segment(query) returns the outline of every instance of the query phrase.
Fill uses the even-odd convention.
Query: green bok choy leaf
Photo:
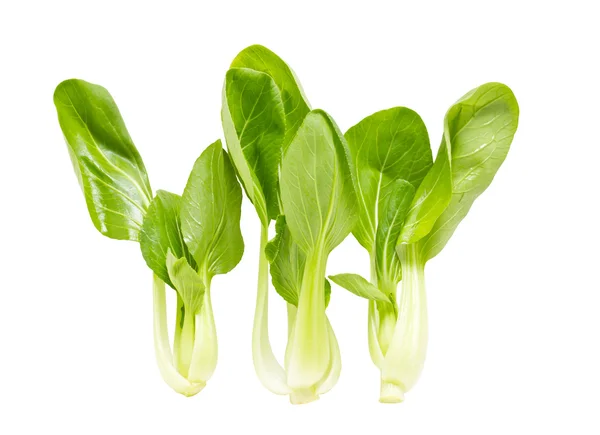
[[[83,191],[90,216],[95,227],[103,234],[113,239],[138,240],[143,218],[152,198],[150,185],[143,162],[126,128],[117,106],[111,96],[105,88],[81,80],[73,79],[64,81],[57,86],[54,95],[54,103],[56,107],[60,126],[63,133],[77,178]]]

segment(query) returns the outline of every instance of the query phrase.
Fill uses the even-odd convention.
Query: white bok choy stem
[[[283,368],[273,353],[269,338],[268,323],[268,264],[262,245],[259,260],[259,284],[253,331],[253,357],[256,373],[263,386],[273,393],[280,395],[289,395],[291,403],[296,404],[307,403],[318,399],[320,394],[328,392],[335,384],[339,378],[341,370],[341,357],[336,337],[326,316],[326,342],[328,350],[326,367],[316,381],[307,386],[303,385],[293,387],[289,382],[290,362],[295,340],[298,321],[298,309],[294,304],[287,303],[288,327],[288,340],[285,353],[285,363]],[[267,237],[265,230],[263,242]],[[324,281],[321,276],[321,286]]]
[[[166,310],[166,304],[165,283],[154,274],[153,277],[153,293],[154,319],[153,323],[155,352],[156,358],[161,375],[164,381],[175,391],[188,397],[196,394],[204,388],[205,383],[193,383],[180,374],[174,364],[169,341]]]
[[[402,265],[402,285],[400,297],[398,303],[398,316],[392,338],[381,367],[381,386],[380,401],[388,403],[401,402],[404,398],[404,393],[408,392],[416,383],[422,370],[426,356],[428,336],[428,323],[424,273],[424,264],[419,258],[418,247],[415,243],[406,245],[398,245],[397,251]]]
[[[195,394],[200,391],[213,374],[217,363],[218,348],[216,331],[210,296],[210,288],[211,278],[205,268],[199,275],[187,262],[185,258],[175,259],[169,248],[167,252],[167,266],[171,281],[177,292],[178,301],[177,307],[181,314],[177,316],[174,337],[174,345],[178,347],[178,354],[176,359],[171,355],[168,341],[165,308],[164,282],[155,276],[155,342],[160,369],[168,384],[178,392],[187,396]],[[173,370],[177,371],[179,376],[174,375]],[[174,378],[177,382],[171,382]]]
[[[288,304],[288,314],[291,325],[286,353],[287,384],[293,389],[290,399],[292,403],[297,404],[307,403],[318,399],[320,394],[324,394],[332,388],[338,380],[341,369],[341,358],[336,337],[325,313],[324,279],[326,262],[326,256],[319,254],[309,257],[305,267],[298,308]],[[312,257],[316,260],[311,261]]]
[[[252,342],[252,353],[255,370],[260,381],[264,387],[275,394],[282,395],[286,395],[291,393],[291,389],[287,385],[285,371],[275,357],[270,344],[268,326],[268,302],[269,280],[269,263],[266,257],[265,248],[268,241],[268,229],[264,225],[261,229],[261,236],[259,258],[259,270],[257,295],[254,319]]]
[[[324,281],[326,260],[319,249],[313,255],[308,255],[303,277],[294,331],[292,337],[293,341],[287,376],[288,385],[296,390],[307,390],[316,385],[325,375],[330,365],[330,353],[325,310]]]
[[[211,282],[215,275],[227,273],[234,268],[241,258],[244,246],[239,226],[241,207],[241,190],[227,154],[222,148],[220,141],[216,141],[205,150],[195,162],[182,196],[160,191],[153,200],[144,221],[140,244],[144,258],[162,284],[155,286],[155,341],[159,366],[165,380],[176,391],[187,396],[198,393],[211,377],[216,367],[218,356],[218,343],[211,298]],[[174,338],[173,355],[168,342],[164,289],[167,283],[177,294],[177,311]]]
[[[211,296],[211,279],[205,270],[202,276],[205,283],[205,291],[203,303],[199,313],[195,315],[195,337],[188,376],[189,381],[193,383],[198,383],[205,382],[210,379],[216,367],[218,358],[218,346],[216,329],[212,307]]]

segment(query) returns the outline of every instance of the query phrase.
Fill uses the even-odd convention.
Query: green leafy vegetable
[[[133,144],[112,98],[104,88],[79,80],[68,80],[58,86],[54,95],[59,121],[65,137],[76,174],[83,189],[92,221],[103,234],[111,238],[139,240],[142,254],[148,266],[154,273],[154,334],[156,357],[161,374],[169,386],[187,396],[198,394],[211,376],[217,363],[217,340],[210,295],[211,280],[214,275],[228,272],[240,261],[244,246],[240,230],[241,192],[233,167],[219,140],[208,147],[197,160],[182,197],[160,190],[153,199],[142,159]],[[177,311],[173,353],[170,346],[167,324],[165,282],[177,292]]]
[[[287,384],[302,397],[303,402],[308,396],[320,394],[323,381],[327,380],[337,356],[331,350],[338,346],[331,341],[329,324],[325,315],[325,270],[328,254],[350,233],[355,221],[356,199],[346,144],[337,127],[325,112],[316,109],[308,114],[289,147],[284,157],[281,172],[281,198],[288,228],[294,241],[306,255],[306,262],[303,274],[294,331],[289,343],[290,352],[287,368]]]
[[[349,130],[346,134],[355,165],[359,188],[359,224],[354,230],[355,237],[371,254],[371,287],[366,287],[366,280],[355,276],[350,281],[347,274],[331,277],[335,282],[361,296],[369,289],[372,296],[376,286],[382,294],[390,296],[391,302],[369,300],[369,347],[372,359],[381,371],[381,402],[399,402],[417,381],[425,360],[428,333],[424,272],[425,263],[441,251],[475,200],[489,185],[506,156],[517,128],[519,111],[515,97],[507,86],[497,83],[487,83],[467,93],[448,110],[444,120],[444,134],[435,162],[431,164],[426,130],[417,115],[403,107],[376,113]],[[391,168],[383,156],[398,156],[402,164],[387,172],[381,168]],[[402,278],[402,291],[396,307],[396,285]],[[407,115],[391,117],[392,113]]]
[[[59,122],[65,138],[76,175],[84,193],[89,213],[93,223],[102,234],[115,239],[138,240],[143,219],[152,197],[150,185],[142,159],[134,145],[113,99],[105,88],[81,80],[71,79],[58,84],[54,94],[54,103],[57,110]]]
[[[222,148],[220,141],[216,141],[205,150],[195,163],[181,198],[180,214],[172,214],[180,217],[179,239],[189,251],[192,262],[184,256],[178,258],[168,250],[166,261],[169,277],[178,294],[178,315],[176,324],[173,359],[178,371],[193,384],[205,384],[214,371],[217,361],[217,340],[210,294],[212,276],[227,273],[241,260],[244,247],[239,225],[241,210],[241,190],[228,156]]]
[[[285,133],[285,115],[281,93],[270,74],[248,68],[245,64],[238,62],[227,73],[225,78],[221,116],[227,145],[233,164],[249,199],[253,204],[261,222],[257,300],[253,328],[253,360],[258,377],[266,388],[277,394],[288,394],[290,391],[285,381],[285,372],[273,354],[268,335],[268,285],[269,265],[265,252],[268,239],[269,222],[279,214],[278,184],[279,170]]]
[[[297,219],[284,210],[280,181],[283,177],[281,170],[283,156],[297,139],[306,140],[307,132],[299,132],[310,110],[309,105],[294,73],[278,56],[262,46],[251,46],[239,53],[225,77],[222,112],[223,129],[234,166],[248,196],[254,205],[262,224],[259,265],[258,293],[253,332],[253,356],[256,372],[263,385],[274,393],[288,395],[293,403],[302,403],[313,400],[336,383],[341,365],[335,337],[324,314],[320,324],[326,340],[332,344],[324,350],[323,358],[328,359],[327,377],[319,380],[320,388],[299,386],[290,383],[288,356],[292,353],[297,319],[305,316],[304,310],[300,310],[300,316],[296,316],[297,307],[302,305],[302,289],[308,276],[307,255],[286,222],[286,218]],[[275,358],[270,344],[268,330],[268,287],[269,261],[274,287],[288,304],[288,317],[289,333],[285,369]],[[336,231],[328,233],[328,244],[334,246],[350,231],[351,222],[347,221],[348,229],[335,224]],[[331,290],[322,270],[320,281],[321,304],[328,304]],[[277,219],[275,239],[268,243],[268,229],[272,219]],[[339,174],[347,175],[348,170]]]

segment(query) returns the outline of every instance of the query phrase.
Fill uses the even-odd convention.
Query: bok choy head
[[[332,250],[352,231],[356,217],[356,196],[347,145],[337,126],[324,111],[314,110],[308,114],[284,155],[281,173],[281,197],[285,219],[283,231],[289,231],[289,244],[298,251],[301,262],[297,273],[292,266],[288,268],[296,276],[302,274],[297,296],[297,312],[289,334],[286,358],[287,385],[293,389],[292,401],[302,402],[312,400],[330,389],[337,380],[341,366],[339,351],[336,339],[325,313],[329,285],[325,279],[327,259]],[[277,286],[276,278],[280,278],[279,269],[274,269],[274,281]]]
[[[425,360],[428,330],[424,274],[425,263],[441,251],[478,196],[488,187],[505,158],[517,128],[519,111],[517,102],[510,88],[500,83],[487,83],[469,92],[449,108],[444,119],[444,135],[436,158],[433,162],[427,132],[421,118],[410,109],[399,107],[375,113],[347,131],[346,136],[351,152],[358,182],[359,222],[353,232],[357,240],[369,252],[371,260],[371,281],[354,274],[343,274],[330,277],[335,283],[369,300],[369,348],[372,360],[381,371],[381,402],[399,402],[418,379]],[[402,293],[397,298],[396,287],[402,279]]]
[[[211,281],[215,275],[229,272],[240,261],[243,251],[243,242],[239,226],[241,205],[241,190],[228,157],[218,141],[207,148],[197,160],[182,196],[159,190],[153,199],[143,162],[128,133],[117,107],[109,93],[103,87],[80,80],[67,80],[57,87],[54,98],[59,120],[77,177],[82,188],[92,222],[101,233],[112,238],[139,241],[143,258],[154,274],[154,336],[157,361],[164,380],[176,391],[187,396],[195,395],[203,388],[215,369],[217,358],[217,339],[210,298]],[[166,320],[165,283],[177,292],[177,311],[173,350],[169,342]]]
[[[343,137],[331,119],[323,112],[311,111],[303,91],[294,73],[286,63],[265,47],[256,45],[244,49],[234,60],[226,75],[223,93],[222,118],[227,145],[239,178],[249,198],[254,205],[261,223],[261,239],[259,255],[258,290],[253,332],[253,358],[257,375],[265,387],[276,394],[289,395],[292,403],[304,403],[315,399],[336,383],[341,365],[335,337],[324,312],[330,291],[324,270],[328,253],[350,232],[354,216],[350,212],[354,203],[353,185],[341,186],[350,179],[348,155]],[[273,354],[269,340],[267,308],[269,265],[275,289],[288,303],[288,343],[283,367]],[[308,189],[311,198],[305,209],[299,210],[301,189]],[[268,244],[268,232],[271,220],[277,220],[275,238]],[[306,171],[311,171],[320,181],[309,181]],[[328,210],[329,206],[339,208],[339,212]],[[342,209],[349,213],[342,217]]]

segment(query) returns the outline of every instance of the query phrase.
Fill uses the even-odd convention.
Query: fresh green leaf
[[[377,230],[375,246],[375,259],[377,275],[377,281],[381,288],[387,287],[395,290],[397,284],[401,278],[401,266],[396,251],[396,244],[406,215],[415,192],[415,189],[412,184],[405,180],[400,179],[393,182],[388,189],[389,193],[381,202],[380,207],[380,214],[379,224]]]
[[[274,53],[265,47],[260,45],[253,45],[241,51],[232,62],[231,68],[248,68],[268,74],[274,81],[280,92],[284,107],[286,123],[286,131],[284,145],[284,150],[289,145],[310,109],[308,101],[296,76],[290,67],[280,58]]]
[[[217,140],[204,151],[195,163],[182,196],[181,217],[181,227],[184,240],[197,264],[200,271],[205,270],[210,276],[226,273],[235,267],[242,257],[244,245],[240,229],[241,199],[241,190],[227,154],[221,147],[221,141]]]
[[[417,113],[405,107],[396,107],[375,113],[367,117],[347,131],[345,135],[354,163],[358,185],[357,192],[359,207],[359,220],[353,232],[360,244],[370,252],[372,252],[382,211],[382,205],[393,189],[397,179],[404,179],[416,187],[420,185],[432,164],[432,157],[427,129]]]
[[[143,256],[149,268],[163,281],[174,288],[169,276],[166,265],[167,250],[170,250],[176,258],[185,257],[190,265],[195,269],[195,262],[189,253],[181,232],[180,214],[181,196],[163,190],[159,190],[150,205],[143,222],[142,230],[140,234],[140,245]]]
[[[358,296],[375,301],[390,302],[389,297],[360,275],[349,273],[342,274],[334,275],[329,277],[334,283]]]
[[[444,136],[450,145],[453,191],[449,205],[437,220],[430,233],[420,241],[422,261],[430,260],[441,251],[471,207],[476,198],[487,189],[499,168],[505,159],[518,126],[519,108],[515,96],[507,86],[499,83],[487,83],[469,92],[450,108],[446,115]]]
[[[414,243],[429,233],[435,222],[446,208],[450,200],[452,193],[452,188],[451,171],[449,157],[449,150],[445,138],[444,138],[438,152],[435,162],[416,191],[410,208],[407,214],[404,225],[400,234],[398,243]]]
[[[76,175],[84,193],[89,214],[95,226],[102,234],[115,239],[138,240],[143,219],[152,197],[150,185],[143,162],[129,135],[119,111],[112,97],[105,88],[81,80],[71,79],[58,84],[54,94],[54,103],[57,110],[59,122],[65,138]]]
[[[278,190],[278,173],[285,130],[285,123],[282,99],[279,90],[270,76],[264,73],[245,68],[233,68],[227,71],[223,93],[222,119],[228,149],[249,199],[253,202],[263,223],[279,215]]]
[[[356,196],[351,171],[347,146],[337,127],[325,112],[315,109],[307,115],[284,157],[281,173],[281,197],[287,224],[294,240],[306,254],[318,248],[328,253],[346,237],[353,227],[356,219]]]
[[[169,248],[166,257],[166,265],[169,277],[184,304],[186,316],[193,316],[199,313],[202,306],[204,295],[206,288],[201,276],[190,266],[185,257],[177,259],[173,254]]]

